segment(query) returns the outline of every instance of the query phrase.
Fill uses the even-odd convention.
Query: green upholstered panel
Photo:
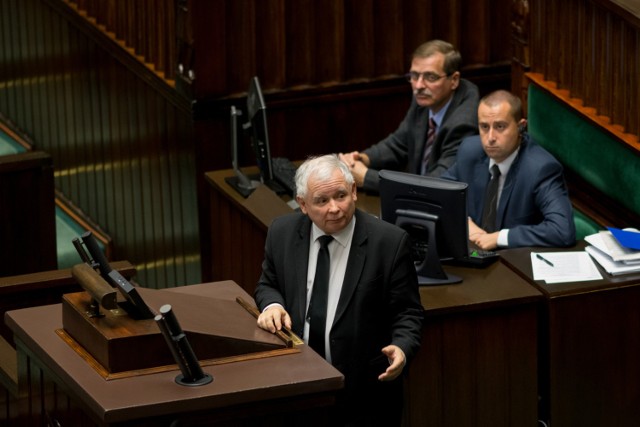
[[[72,242],[74,238],[79,237],[87,231],[84,227],[80,226],[77,222],[62,209],[56,205],[56,231],[57,253],[58,269],[70,268],[75,265],[82,262],[82,261]],[[98,240],[98,245],[103,252],[105,250],[104,245]]]
[[[550,152],[568,169],[576,173],[593,186],[636,213],[640,213],[640,157],[621,143],[560,102],[547,92],[532,84],[528,90],[528,129],[533,138]],[[632,224],[620,224],[620,226],[629,226]]]
[[[587,236],[596,233],[603,229],[599,225],[587,216],[580,211],[574,208],[573,215],[574,222],[576,229],[576,241],[581,241]]]
[[[26,150],[23,146],[18,143],[10,136],[1,130],[0,131],[0,155],[4,155],[15,154],[26,152]]]

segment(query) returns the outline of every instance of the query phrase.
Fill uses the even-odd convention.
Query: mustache
[[[432,92],[426,88],[415,88],[413,92],[414,96],[425,96],[432,97]]]

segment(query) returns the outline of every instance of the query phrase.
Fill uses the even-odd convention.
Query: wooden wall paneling
[[[76,37],[69,37],[69,27],[63,22],[59,20],[59,35],[57,41],[59,44],[59,59],[60,67],[59,78],[56,84],[59,88],[60,112],[59,122],[57,127],[59,132],[59,139],[57,143],[44,141],[38,136],[34,135],[41,143],[49,145],[56,150],[52,152],[56,160],[62,164],[64,158],[64,163],[78,164],[74,157],[73,144],[76,128],[73,122],[73,112],[74,100],[72,96],[73,92],[72,87],[75,83],[75,79],[71,78],[70,72],[73,68],[73,53],[71,45],[72,41]],[[72,195],[78,190],[71,187],[71,176],[62,174],[61,179],[57,179],[57,184],[62,188],[68,188],[67,192]]]
[[[555,72],[556,80],[563,82],[564,88],[567,88],[570,81],[569,77],[573,62],[574,51],[572,49],[572,41],[576,37],[575,33],[570,32],[571,27],[571,23],[575,18],[575,13],[564,14],[564,5],[559,5],[557,1],[554,4],[554,15],[555,19],[552,25],[557,25],[557,29],[554,33],[554,41],[550,48],[550,52],[555,58],[553,65]]]
[[[513,7],[514,0],[484,0],[482,3],[485,10],[484,12],[488,19],[486,27],[478,34],[484,34],[486,38],[486,43],[488,46],[488,55],[484,58],[483,65],[505,62],[511,60],[513,53],[514,46],[505,42],[509,37],[511,30],[511,14],[505,12],[509,10]],[[469,31],[466,36],[464,43],[466,45],[473,39],[478,38],[474,31]]]
[[[13,95],[12,103],[14,114],[12,118],[16,123],[23,123],[25,115],[24,112],[26,108],[25,103],[20,101],[24,99],[24,87],[22,78],[25,74],[24,65],[18,59],[24,50],[23,39],[20,27],[21,18],[26,12],[23,10],[27,7],[26,3],[19,2],[19,0],[13,0],[12,8],[15,20],[11,20],[10,29],[12,35],[10,48],[13,52],[12,59],[13,68],[11,78],[12,83],[11,88],[11,95]],[[7,15],[12,16],[11,12]]]
[[[640,134],[640,110],[635,102],[640,98],[640,83],[636,77],[637,70],[640,70],[640,30],[636,29],[635,34],[630,37],[634,42],[630,44],[634,47],[635,54],[629,56],[629,70],[628,77],[634,81],[635,90],[630,93],[630,99],[629,103],[631,104],[627,111],[635,111],[635,114],[629,114],[631,122],[628,128],[631,133]]]
[[[163,190],[162,197],[168,198],[161,203],[162,215],[167,217],[163,222],[163,227],[167,236],[163,249],[163,256],[173,255],[172,273],[169,277],[165,287],[197,283],[189,273],[185,256],[188,248],[198,247],[197,243],[198,239],[193,237],[193,232],[184,237],[185,228],[198,218],[188,213],[189,209],[194,209],[198,205],[188,196],[195,191],[193,183],[189,182],[188,171],[194,171],[194,167],[186,165],[181,166],[182,158],[190,156],[188,151],[190,145],[186,139],[190,136],[185,131],[181,122],[176,115],[172,114],[172,107],[164,104],[167,120],[163,132],[167,147],[176,146],[166,152],[163,163],[163,168],[166,176],[170,177],[169,182],[163,182]],[[190,249],[189,254],[193,253],[193,249]]]
[[[11,62],[10,49],[6,48],[0,49],[0,61],[3,65],[0,69],[0,79],[3,96],[0,96],[0,112],[5,112],[9,111],[8,100],[7,96],[8,92],[7,87],[11,84],[9,79],[11,74],[8,70],[12,66]],[[10,14],[8,6],[9,1],[0,2],[0,42],[3,46],[8,46],[10,43],[9,39],[11,35],[10,28]]]
[[[315,62],[318,58],[315,57],[314,42],[316,31],[316,25],[321,23],[317,23],[314,19],[315,12],[313,0],[289,0],[287,4],[287,40],[293,41],[286,45],[287,86],[292,87],[312,85],[318,83],[314,72]]]
[[[192,99],[201,99],[205,96],[221,96],[228,93],[230,88],[227,79],[228,69],[233,73],[241,72],[240,68],[232,62],[233,58],[226,52],[244,48],[239,43],[241,32],[233,22],[228,22],[228,10],[226,1],[193,0],[189,2],[191,9],[186,12],[180,10],[177,19],[177,32],[179,39],[180,47],[177,53],[178,64],[183,66],[185,70],[192,69],[195,73],[195,80],[192,89]],[[192,49],[197,49],[198,55],[193,55]],[[206,21],[197,18],[207,16]],[[242,90],[246,90],[246,81]]]
[[[147,286],[155,288],[166,288],[166,282],[175,283],[175,277],[165,268],[173,255],[167,251],[167,233],[172,229],[164,229],[162,222],[163,210],[162,199],[162,171],[159,165],[164,156],[162,148],[165,144],[161,133],[158,129],[159,123],[152,118],[160,117],[157,113],[157,99],[154,95],[148,96],[144,93],[144,86],[138,85],[140,104],[142,130],[137,140],[139,146],[138,161],[140,188],[139,197],[139,211],[136,219],[139,223],[140,231],[139,241],[144,245],[144,251],[153,264],[153,268],[148,268],[146,278]]]
[[[357,2],[353,1],[344,2],[344,19],[345,23],[344,44],[345,63],[344,70],[344,76],[345,80],[350,80],[360,78],[371,75],[375,69],[374,56],[384,54],[375,50],[375,31],[373,19],[374,11],[374,0],[362,0]]]
[[[257,60],[256,55],[257,39],[260,35],[257,32],[257,22],[262,18],[256,15],[256,11],[255,2],[250,0],[242,0],[234,2],[227,2],[227,16],[228,24],[226,36],[226,41],[232,43],[227,46],[226,54],[228,59],[226,73],[227,86],[226,91],[237,92],[246,90],[250,78],[256,74],[257,70]]]
[[[408,22],[404,31],[403,58],[402,70],[399,74],[403,75],[408,71],[411,58],[416,48],[421,44],[429,40],[436,38],[434,25],[430,24],[434,21],[434,12],[433,1],[429,0],[412,0],[404,2],[403,15],[403,21]]]
[[[135,40],[136,22],[136,7],[138,2],[126,1],[124,7],[125,13],[121,16],[125,17],[125,24],[123,28],[123,35],[122,39],[126,46],[131,46],[131,41]]]
[[[580,44],[577,49],[578,62],[574,68],[578,70],[575,81],[576,83],[572,88],[573,95],[585,101],[594,87],[592,80],[594,73],[592,61],[590,61],[591,55],[591,47],[593,43],[593,34],[591,28],[591,21],[593,10],[587,2],[581,2],[581,9],[578,9],[577,13],[580,13],[581,18],[580,22],[580,26],[578,30],[581,35],[580,40]]]
[[[579,54],[584,43],[584,32],[582,28],[584,20],[584,3],[578,2],[573,5],[574,9],[574,13],[566,16],[566,36],[568,39],[568,56],[569,64],[565,70],[566,72],[564,77],[568,87],[574,88],[581,84],[583,68],[575,65],[580,62],[575,59]]]
[[[433,20],[431,23],[434,27],[434,38],[442,39],[451,43],[455,46],[458,47],[462,45],[463,35],[462,36],[463,29],[459,27],[461,14],[464,9],[461,4],[462,0],[453,0],[446,2],[434,2],[434,9]]]
[[[158,286],[157,282],[150,281],[148,277],[154,274],[154,260],[153,245],[145,239],[145,235],[143,201],[145,192],[150,190],[143,186],[142,177],[144,173],[141,162],[142,158],[149,159],[155,158],[158,154],[158,149],[150,145],[147,150],[144,149],[149,137],[147,131],[149,124],[148,112],[145,104],[151,95],[146,85],[140,83],[139,79],[130,73],[127,78],[129,90],[127,90],[128,104],[127,118],[128,116],[129,135],[123,146],[124,163],[122,169],[125,194],[125,202],[122,206],[129,212],[129,218],[125,221],[127,235],[124,239],[129,239],[127,246],[127,253],[140,253],[145,254],[145,260],[142,267],[149,287],[154,288]],[[158,141],[153,141],[154,146]]]
[[[465,10],[461,15],[459,25],[462,39],[464,43],[456,45],[456,48],[461,51],[463,65],[480,64],[485,64],[490,62],[491,50],[491,42],[475,35],[480,34],[487,34],[491,37],[496,37],[501,35],[500,27],[497,22],[493,23],[485,0],[475,1],[465,5]],[[508,16],[503,10],[500,15],[503,16]]]
[[[398,74],[397,70],[406,63],[403,53],[403,34],[404,32],[401,0],[377,0],[374,4],[374,36],[375,44],[373,50],[366,53],[374,57],[375,68],[369,71],[373,71],[375,76],[385,76],[394,74]]]
[[[255,73],[266,88],[273,87],[280,88],[286,85],[286,47],[287,43],[286,0],[268,0],[266,1],[255,2],[256,48],[255,56],[256,66]]]
[[[112,31],[112,27],[105,24],[109,23],[109,18],[112,17],[113,4],[113,0],[104,0],[99,2],[96,4],[97,10],[93,16],[97,24],[102,26],[108,31]]]
[[[87,192],[85,198],[85,212],[91,212],[92,220],[104,228],[103,220],[106,206],[104,199],[104,193],[106,184],[104,166],[104,148],[110,132],[107,105],[105,101],[108,90],[105,86],[108,74],[105,65],[108,59],[93,47],[89,47],[88,52],[89,61],[93,65],[89,72],[90,107],[91,113],[87,119],[90,124],[88,134],[89,146],[85,148],[90,154],[92,160],[91,175],[88,179]]]
[[[150,30],[156,34],[157,40],[155,43],[151,43],[150,47],[153,53],[153,62],[158,70],[164,70],[164,74],[168,77],[173,77],[170,71],[174,66],[171,45],[175,44],[175,40],[172,39],[175,34],[175,15],[169,12],[175,6],[173,1],[162,0],[157,3],[155,11],[151,3],[149,7],[149,14],[157,16],[154,26]]]
[[[523,102],[523,106],[525,117],[527,113],[527,82],[524,74],[530,70],[531,60],[531,21],[532,21],[529,4],[528,0],[517,0],[512,3],[512,20],[511,24],[512,28],[511,41],[512,58],[510,66],[511,72],[511,91],[520,97]]]
[[[91,165],[85,165],[85,167],[90,167],[90,173],[87,174],[86,180],[83,185],[85,194],[83,197],[87,212],[99,212],[98,206],[99,204],[100,188],[103,187],[102,172],[98,165],[102,158],[101,153],[102,144],[104,144],[102,137],[102,133],[106,127],[101,118],[101,88],[102,84],[101,77],[101,66],[104,62],[100,58],[99,52],[94,48],[89,47],[87,50],[88,72],[87,80],[88,84],[85,96],[87,106],[84,119],[84,123],[90,123],[90,126],[85,126],[85,132],[83,140],[90,142],[83,148],[89,153],[88,158],[92,159]]]
[[[624,104],[625,92],[625,88],[623,87],[624,79],[623,75],[624,71],[624,52],[621,52],[624,46],[624,36],[626,25],[621,19],[614,18],[610,27],[611,34],[610,63],[610,82],[612,89],[608,96],[608,108],[612,123],[624,123],[624,113],[621,113],[620,108]]]
[[[38,84],[40,94],[39,107],[41,112],[39,117],[40,129],[33,134],[42,135],[49,139],[53,139],[53,132],[55,128],[53,124],[58,113],[51,108],[55,94],[54,80],[56,71],[54,62],[48,53],[53,51],[55,25],[53,24],[52,13],[50,9],[42,8],[34,8],[34,12],[38,14],[37,28],[42,28],[36,33],[39,34],[38,43],[39,47],[38,54],[39,69]]]
[[[316,25],[316,29],[313,35],[315,40],[311,54],[312,60],[312,69],[315,82],[321,84],[329,82],[339,82],[344,81],[344,72],[345,50],[344,44],[345,32],[345,19],[343,1],[339,0],[316,0],[314,3],[314,12]]]
[[[35,79],[37,75],[37,46],[35,38],[35,33],[27,30],[25,34],[25,53],[29,60],[29,65],[25,67],[22,77],[25,90],[25,99],[30,107],[25,109],[25,121],[27,124],[26,129],[34,129],[39,124],[36,124],[35,106],[37,105],[37,95]],[[30,12],[25,14],[26,28],[33,28],[35,25],[34,19],[36,14]]]
[[[16,103],[22,107],[19,110],[19,119],[21,123],[31,123],[30,111],[28,107],[30,102],[30,94],[26,78],[29,74],[28,66],[26,62],[21,62],[19,68],[17,69],[16,82],[18,88],[17,95],[20,99]],[[19,35],[19,40],[16,46],[22,52],[28,52],[28,29],[26,25],[21,25],[13,28]],[[21,5],[18,11],[21,20],[25,23],[27,15],[29,16],[27,5],[23,6]],[[25,103],[24,100],[29,100]]]
[[[192,128],[191,117],[178,114],[178,107],[173,107],[174,113],[170,115],[177,118],[177,134],[174,140],[172,152],[176,152],[180,157],[180,171],[179,180],[173,180],[174,192],[180,196],[180,201],[178,205],[181,211],[181,216],[173,220],[178,221],[182,228],[178,235],[173,237],[173,241],[179,242],[182,246],[177,248],[176,253],[180,254],[183,263],[180,271],[184,271],[182,284],[193,284],[200,283],[200,237],[198,223],[198,196],[196,190],[196,169],[194,155],[195,151],[193,141],[194,137]]]
[[[613,48],[611,37],[611,15],[600,8],[597,15],[596,26],[596,32],[597,32],[595,57],[596,67],[596,83],[598,88],[594,102],[598,114],[609,117],[611,113],[610,106],[610,96],[612,87],[611,82],[611,54],[610,50]]]

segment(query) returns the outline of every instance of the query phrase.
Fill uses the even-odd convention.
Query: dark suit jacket
[[[513,163],[506,178],[500,199],[496,217],[496,229],[509,229],[508,247],[537,246],[565,247],[575,244],[575,228],[571,204],[565,183],[561,164],[549,153],[524,133],[519,153]],[[489,160],[483,149],[479,135],[465,139],[459,147],[456,163],[441,177],[468,183],[468,214],[477,225],[481,223],[484,195],[490,176],[488,168]]]
[[[379,382],[376,377],[388,367],[388,362],[381,352],[382,348],[393,343],[402,349],[409,360],[414,356],[420,346],[423,311],[418,292],[417,278],[414,265],[411,259],[408,235],[405,231],[356,209],[356,223],[343,285],[333,325],[330,332],[332,364],[345,375],[345,388],[348,400],[360,395],[368,395]],[[301,213],[293,213],[276,219],[269,228],[265,248],[263,271],[255,292],[255,299],[260,310],[272,303],[282,304],[291,316],[293,331],[302,337],[306,307],[306,289],[311,221],[307,216]],[[401,381],[395,380],[399,388],[394,386],[394,393],[401,393]],[[378,393],[375,397],[384,400]]]
[[[363,151],[370,158],[370,168],[366,175],[363,187],[364,191],[378,192],[379,180],[378,171],[384,169],[405,171],[420,175],[424,148],[426,141],[429,116],[428,108],[418,106],[414,98],[404,119],[396,131],[380,142]],[[477,86],[465,79],[461,79],[436,135],[431,153],[427,172],[428,176],[439,176],[443,173],[454,163],[457,149],[461,141],[466,137],[478,133],[477,112],[479,97]]]

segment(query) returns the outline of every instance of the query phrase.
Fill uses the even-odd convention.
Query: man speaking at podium
[[[410,255],[409,237],[406,232],[373,216],[356,209],[356,185],[348,167],[334,154],[306,160],[296,172],[297,201],[302,211],[276,218],[268,230],[261,276],[254,296],[261,312],[257,322],[261,328],[273,332],[284,327],[303,337],[306,343],[345,375],[345,388],[338,397],[332,425],[359,426],[382,425],[400,425],[402,409],[402,370],[420,346],[423,308],[419,298],[416,271]]]

